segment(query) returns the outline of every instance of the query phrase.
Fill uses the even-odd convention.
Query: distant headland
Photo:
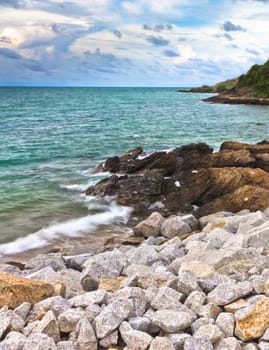
[[[240,104],[263,105],[269,105],[269,60],[261,65],[256,64],[251,67],[247,73],[236,78],[227,80],[219,83],[213,86],[204,85],[200,87],[182,90],[178,90],[178,92],[205,93],[216,93],[217,95],[204,99],[204,101],[208,102],[230,104]]]

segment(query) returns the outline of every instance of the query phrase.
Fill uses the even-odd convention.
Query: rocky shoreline
[[[264,350],[269,348],[268,326],[269,298],[269,208],[264,211],[252,212],[245,210],[238,213],[222,212],[196,219],[192,214],[165,217],[156,212],[135,227],[134,233],[142,242],[135,247],[128,239],[119,243],[111,242],[103,250],[96,254],[65,255],[60,253],[42,254],[30,259],[23,264],[15,261],[0,265],[0,340],[0,349],[7,350],[122,350],[191,350],[195,349]]]
[[[68,246],[62,250],[20,259],[13,256],[0,264],[0,350],[209,350],[213,349],[232,350],[265,350],[269,348],[269,248],[269,142],[264,141],[255,145],[232,142],[224,142],[219,151],[214,153],[207,144],[187,145],[168,152],[157,152],[147,157],[141,148],[127,152],[124,156],[110,158],[98,166],[95,171],[105,170],[116,174],[86,190],[87,194],[115,196],[118,203],[134,206],[133,229],[128,236],[113,237],[95,249],[80,254]]]
[[[269,98],[262,98],[256,97],[242,96],[223,93],[204,99],[203,100],[203,101],[212,103],[229,104],[236,104],[253,105],[268,106],[269,104]]]
[[[235,212],[245,209],[255,210],[263,210],[269,206],[269,141],[263,141],[255,145],[231,141],[223,142],[218,152],[213,152],[212,148],[205,143],[191,144],[176,148],[168,152],[156,152],[146,156],[141,148],[132,150],[121,156],[116,156],[108,159],[95,168],[95,172],[108,171],[114,175],[87,189],[85,194],[102,197],[111,195],[119,204],[133,207],[133,217],[143,219],[157,209],[165,217],[179,212],[190,213],[198,217],[224,210]]]

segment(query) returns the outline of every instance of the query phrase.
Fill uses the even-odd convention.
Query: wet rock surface
[[[96,171],[110,171],[113,175],[86,190],[86,194],[98,196],[115,196],[118,203],[132,207],[134,210],[133,214],[144,219],[153,212],[157,211],[165,217],[180,212],[192,213],[199,217],[219,211],[226,211],[237,212],[244,209],[248,209],[253,211],[266,209],[269,205],[269,142],[263,142],[255,145],[229,141],[223,143],[218,152],[213,152],[213,149],[204,143],[186,145],[167,152],[156,152],[150,155],[141,157],[143,150],[139,149],[130,151],[120,157],[113,157],[98,166]],[[149,235],[146,229],[141,226],[145,236]],[[153,224],[152,229],[156,233],[158,229]],[[185,226],[183,232],[188,230]]]

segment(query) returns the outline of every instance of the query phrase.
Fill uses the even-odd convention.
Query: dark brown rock
[[[114,172],[118,172],[120,169],[120,158],[118,156],[114,156],[116,157],[109,158],[105,161],[103,170],[106,171],[114,173]]]
[[[269,142],[265,141],[255,144],[250,144],[242,143],[234,141],[227,141],[221,144],[220,150],[234,150],[232,151],[239,150],[248,150],[251,154],[268,153],[269,153]]]
[[[212,103],[227,104],[235,104],[254,105],[261,105],[265,106],[269,105],[269,98],[265,98],[253,97],[244,96],[228,94],[222,93],[224,94],[220,94],[204,99],[203,101]]]
[[[121,156],[117,156],[109,158],[104,162],[103,162],[96,167],[93,171],[93,173],[103,172],[106,171],[114,173],[122,171],[121,170],[121,168],[123,164],[130,162],[134,160],[137,160],[138,156],[142,154],[143,153],[143,149],[139,147],[138,148],[127,151],[126,153]]]
[[[202,163],[205,157],[207,159],[208,155],[212,154],[213,150],[213,148],[209,147],[207,144],[203,143],[199,143],[197,144],[193,144],[185,145],[181,147],[177,148],[173,151],[179,159],[178,161],[178,165],[180,165],[180,169],[180,170],[193,169],[200,168]]]
[[[269,204],[268,194],[269,186],[269,160],[269,142],[265,141],[259,144],[252,145],[229,141],[222,144],[220,151],[213,153],[212,148],[203,143],[183,146],[170,152],[157,152],[141,159],[136,159],[138,151],[129,158],[115,157],[109,160],[111,169],[114,168],[133,175],[115,176],[103,180],[93,187],[87,189],[86,194],[98,196],[115,196],[119,204],[130,206],[134,208],[134,215],[144,218],[157,209],[162,215],[166,216],[180,212],[194,212],[197,216],[209,214],[216,211],[225,210],[234,212],[243,209],[256,210],[266,208]],[[194,211],[195,206],[200,208]]]
[[[198,154],[203,155],[211,154],[213,152],[213,148],[209,146],[205,143],[200,143],[196,144],[192,143],[193,144],[184,145],[180,147],[175,149],[173,152],[177,154],[176,155],[183,158],[187,158],[191,156],[192,155]]]
[[[197,216],[203,216],[215,212],[225,210],[229,211],[236,212],[240,211],[244,209],[249,209],[250,211],[265,210],[269,205],[269,189],[247,185],[238,188],[234,191],[230,193],[224,195],[211,201],[200,207],[197,211]]]
[[[214,153],[207,157],[203,163],[203,167],[253,167],[255,164],[256,159],[254,158],[248,150],[237,150],[233,151],[227,150],[222,150],[224,151]]]
[[[248,151],[250,154],[254,159],[255,160],[252,166],[254,167],[254,166],[262,169],[268,172],[269,170],[269,141],[263,140],[262,142],[255,144],[249,144],[231,141],[227,141],[222,144],[220,149],[223,151],[229,151],[233,153],[235,152],[244,151]]]
[[[136,215],[144,214],[149,213],[148,209],[151,203],[159,200],[163,193],[164,175],[157,173],[155,174],[151,174],[128,176],[123,176],[119,177],[115,175],[98,183],[97,185],[86,190],[86,195],[103,196],[117,196],[117,202],[122,205],[125,205],[133,207]]]
[[[177,157],[175,153],[169,152],[171,153],[163,153],[155,160],[147,165],[146,164],[146,169],[153,170],[151,169],[159,170],[163,175],[168,176],[172,175],[176,170],[177,166]]]

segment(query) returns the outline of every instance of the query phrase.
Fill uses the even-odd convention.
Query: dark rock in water
[[[269,172],[269,141],[263,140],[263,141],[253,145],[254,144],[249,144],[231,141],[227,141],[222,144],[220,149],[222,150],[220,151],[226,150],[230,150],[229,151],[234,153],[236,151],[248,151],[254,159],[254,163],[253,166],[260,168],[268,172]]]
[[[269,141],[267,140],[262,140],[262,141],[257,143],[257,145],[263,145],[264,144],[269,145]]]
[[[268,106],[269,104],[269,98],[251,97],[247,96],[243,96],[232,94],[224,93],[220,93],[220,94],[204,99],[203,101],[212,103],[227,104],[232,104],[257,105]]]
[[[163,193],[164,175],[157,173],[155,174],[150,174],[130,176],[123,176],[119,177],[114,175],[107,179],[101,181],[97,185],[86,190],[86,195],[102,196],[106,195],[113,196],[117,195],[117,202],[120,204],[130,206],[134,208],[136,214],[141,214],[148,213],[148,208],[153,202],[158,201]]]
[[[203,155],[209,154],[213,153],[213,148],[209,146],[205,143],[201,143],[195,144],[191,143],[193,144],[184,145],[180,147],[175,149],[173,152],[177,154],[176,155],[183,158],[190,157],[190,155],[198,154]]]
[[[194,212],[198,216],[209,214],[220,210],[237,211],[245,208],[252,210],[265,209],[269,204],[269,142],[252,145],[229,141],[223,143],[219,152],[213,153],[213,149],[204,143],[186,145],[175,149],[170,152],[156,152],[141,159],[137,158],[142,148],[128,156],[116,157],[110,158],[103,164],[108,164],[110,171],[114,169],[118,172],[123,172],[127,175],[120,176],[114,175],[87,189],[85,194],[99,196],[115,196],[119,204],[130,206],[134,208],[134,215],[144,218],[157,209],[162,215],[166,216],[180,212]]]
[[[127,151],[126,153],[121,156],[117,156],[109,158],[104,162],[103,162],[96,167],[93,171],[93,173],[108,171],[113,173],[122,171],[121,170],[122,164],[124,164],[137,159],[139,155],[143,154],[143,149],[139,147],[138,148]]]
[[[221,152],[223,150],[233,150],[231,151],[240,150],[248,150],[251,154],[264,153],[269,153],[269,141],[265,141],[265,140],[261,142],[256,144],[252,144],[242,143],[234,141],[227,141],[222,144],[220,148]]]
[[[118,156],[114,156],[116,157],[108,158],[106,161],[104,165],[104,169],[102,170],[108,171],[113,173],[114,172],[118,172],[120,169],[120,158]]]
[[[146,169],[153,170],[159,170],[163,175],[168,176],[172,175],[176,170],[177,166],[177,157],[175,153],[169,152],[171,153],[160,153],[158,158],[152,162],[147,165],[146,164]]]

